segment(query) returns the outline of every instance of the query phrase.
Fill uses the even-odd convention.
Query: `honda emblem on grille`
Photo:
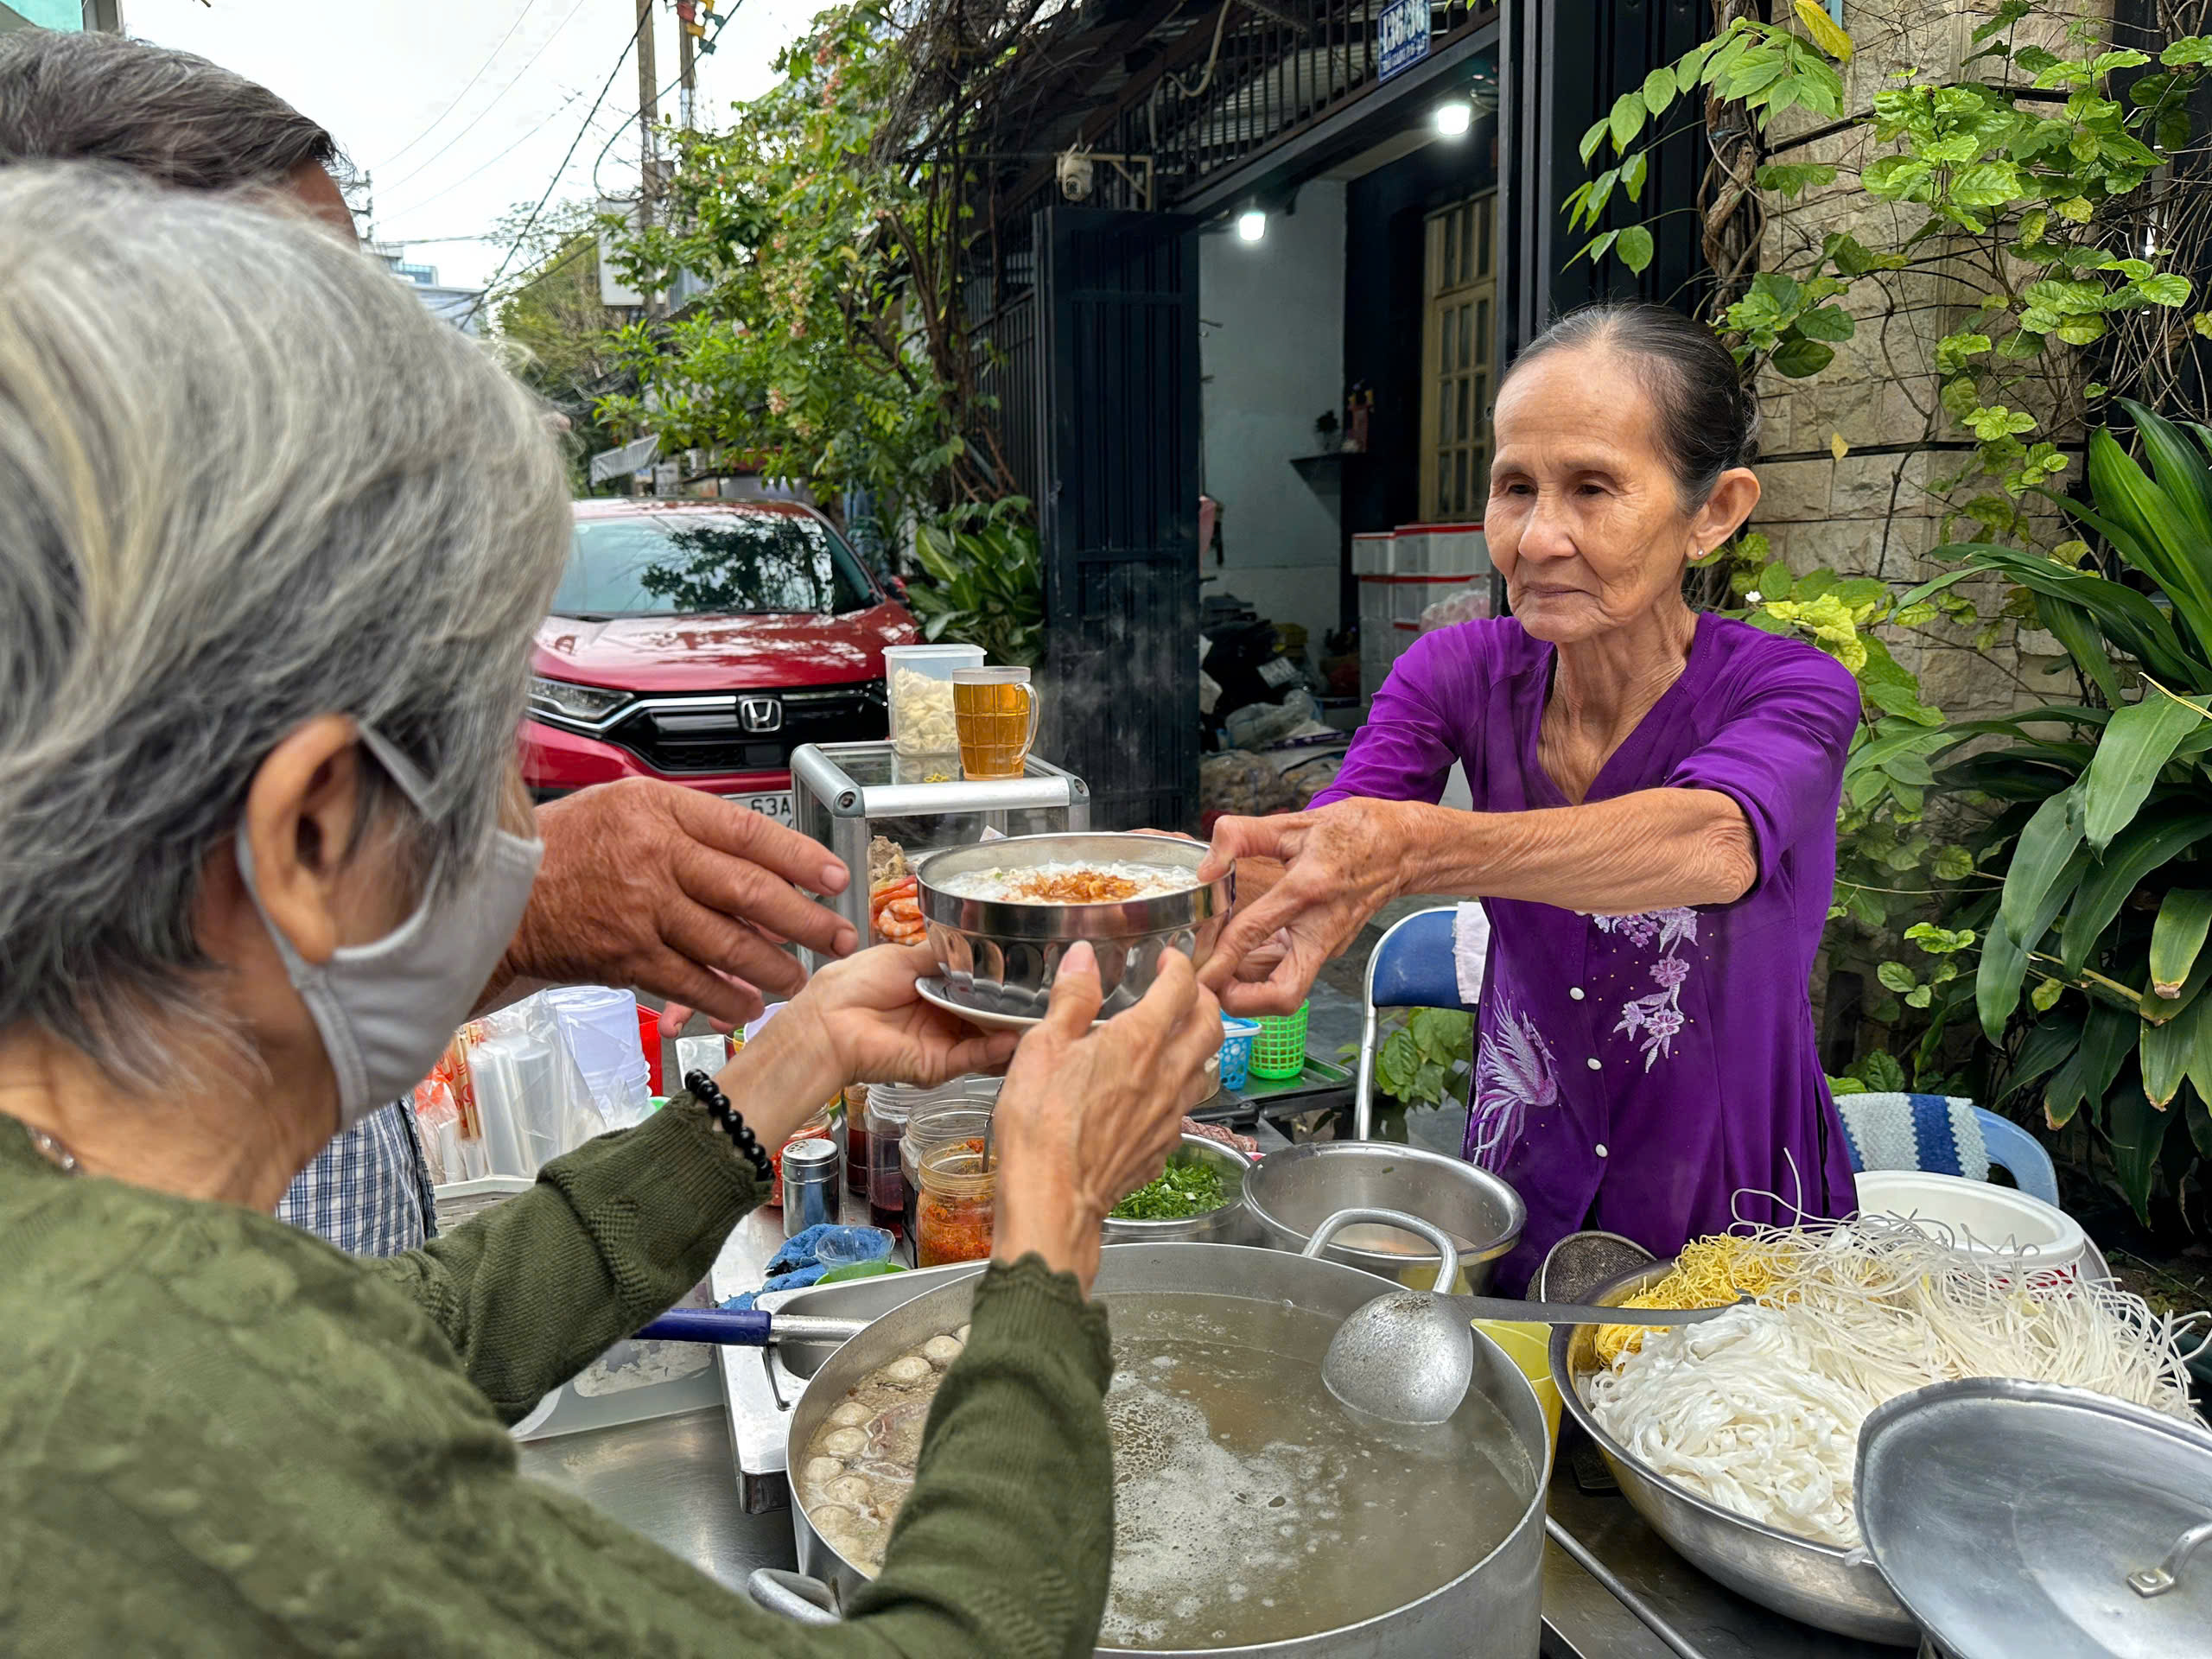
[[[747,696],[738,698],[738,713],[742,729],[747,734],[767,734],[779,730],[783,719],[783,709],[779,698],[765,696]]]

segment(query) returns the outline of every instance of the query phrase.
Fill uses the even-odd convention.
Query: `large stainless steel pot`
[[[1271,1153],[1246,1172],[1243,1181],[1245,1207],[1269,1244],[1284,1250],[1301,1251],[1325,1218],[1348,1208],[1389,1210],[1426,1219],[1450,1234],[1460,1253],[1459,1291],[1479,1294],[1489,1287],[1498,1260],[1513,1249],[1526,1222],[1525,1205],[1513,1188],[1498,1177],[1470,1163],[1414,1147],[1376,1141],[1308,1142]],[[1396,1281],[1427,1289],[1440,1259],[1433,1245],[1414,1233],[1377,1224],[1365,1224],[1338,1234],[1325,1249],[1325,1257]]]
[[[1208,1137],[1185,1133],[1169,1162],[1178,1164],[1198,1163],[1212,1166],[1221,1173],[1224,1191],[1232,1195],[1223,1207],[1200,1215],[1177,1219],[1141,1220],[1108,1218],[1103,1224],[1104,1243],[1110,1244],[1181,1243],[1260,1243],[1241,1197],[1241,1182],[1251,1162],[1240,1151]]]
[[[1844,1636],[1902,1647],[1917,1645],[1922,1633],[1870,1556],[1789,1535],[1730,1511],[1647,1468],[1599,1425],[1582,1397],[1582,1383],[1597,1368],[1595,1325],[1560,1326],[1553,1331],[1548,1358],[1567,1411],[1594,1440],[1628,1501],[1661,1537],[1706,1574],[1749,1599],[1791,1618]],[[1662,1280],[1675,1264],[1670,1259],[1631,1270],[1588,1294],[1589,1302],[1613,1306]]]
[[[1550,1440],[1538,1402],[1527,1379],[1495,1344],[1478,1332],[1474,1385],[1497,1407],[1528,1455],[1535,1479],[1524,1509],[1504,1542],[1457,1578],[1417,1600],[1357,1624],[1287,1641],[1187,1652],[1179,1659],[1535,1659],[1540,1646],[1544,1491],[1549,1478]],[[1094,1293],[1110,1299],[1116,1292],[1202,1292],[1288,1303],[1341,1319],[1374,1298],[1373,1277],[1334,1262],[1262,1249],[1224,1245],[1143,1244],[1105,1251]],[[791,1416],[788,1440],[795,1464],[828,1414],[868,1373],[929,1338],[951,1331],[968,1319],[976,1276],[970,1273],[927,1290],[880,1318],[821,1365]],[[801,1576],[756,1574],[755,1598],[794,1617],[819,1618],[859,1590],[864,1577],[815,1532],[795,1482],[791,1508]],[[1101,1649],[1103,1655],[1177,1658],[1170,1650]],[[870,1284],[894,1285],[898,1274]]]
[[[965,873],[1057,863],[1131,863],[1167,867],[1192,875],[1209,850],[1200,843],[1144,834],[1061,834],[997,839],[930,853],[915,865],[918,901],[929,941],[953,1001],[977,1010],[1041,1018],[1048,1004],[1051,983],[1067,946],[1081,939],[1093,944],[1105,996],[1100,1016],[1108,1017],[1134,1005],[1150,988],[1162,953],[1172,950],[1202,963],[1230,910],[1234,891],[1231,875],[1154,897],[1096,904],[1053,904],[965,898],[945,891],[938,883]]]

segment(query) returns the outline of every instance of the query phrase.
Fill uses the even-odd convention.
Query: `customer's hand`
[[[734,1025],[758,1016],[767,995],[789,995],[805,982],[804,969],[781,945],[787,940],[832,957],[848,954],[860,943],[852,925],[793,887],[833,895],[849,884],[849,872],[818,844],[758,814],[702,792],[658,780],[632,779],[588,789],[537,809],[537,823],[546,849],[528,908],[493,988],[513,980],[606,983],[643,989]]]
[[[999,1072],[1013,1057],[1020,1035],[1011,1031],[980,1029],[919,998],[917,981],[938,970],[927,944],[877,946],[821,969],[761,1033],[806,1034],[834,1058],[839,1087],[845,1083],[905,1083],[932,1086],[966,1074]]]
[[[1023,1038],[1000,1095],[995,1118],[998,1157],[994,1255],[1007,1262],[1034,1250],[1055,1270],[1073,1271],[1087,1292],[1097,1264],[1103,1221],[1120,1198],[1159,1174],[1179,1136],[1184,1108],[1222,1039],[1218,1004],[1179,953],[1163,952],[1158,978],[1137,1006],[1093,1028],[1103,995],[1094,955],[1087,944],[1070,948],[1056,973],[1046,1020]]]
[[[1404,854],[1395,803],[1344,799],[1307,813],[1220,819],[1200,879],[1211,880],[1235,864],[1240,869],[1238,906],[1217,940],[1200,973],[1230,1013],[1241,1015],[1293,1013],[1306,998],[1322,966],[1346,946],[1375,912],[1396,894]],[[1246,861],[1278,862],[1282,873],[1254,897],[1247,893],[1242,872]]]
[[[715,1078],[766,1143],[778,1143],[848,1083],[899,1082],[933,1085],[963,1075],[1000,1071],[1015,1052],[1016,1033],[980,1030],[919,999],[916,980],[937,969],[927,946],[884,946],[869,950],[818,971],[799,994],[722,1068]]]

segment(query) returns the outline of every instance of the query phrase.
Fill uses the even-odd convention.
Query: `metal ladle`
[[[1474,1348],[1471,1319],[1579,1325],[1681,1325],[1709,1320],[1727,1309],[1635,1309],[1546,1302],[1450,1294],[1459,1273],[1459,1252],[1447,1233],[1425,1220],[1388,1210],[1357,1208],[1335,1212],[1320,1224],[1301,1254],[1318,1257],[1332,1237],[1346,1226],[1363,1223],[1384,1224],[1419,1234],[1437,1248],[1441,1259],[1434,1291],[1401,1289],[1377,1297],[1346,1317],[1331,1343],[1323,1363],[1323,1380],[1332,1394],[1348,1408],[1390,1422],[1428,1426],[1446,1421],[1456,1412],[1473,1381]]]

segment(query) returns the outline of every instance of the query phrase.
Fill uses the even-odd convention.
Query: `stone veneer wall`
[[[1967,321],[1979,296],[1938,269],[1923,275],[1899,273],[1884,291],[1863,281],[1845,301],[1859,322],[1857,337],[1837,346],[1835,361],[1816,378],[1796,382],[1771,373],[1761,383],[1763,499],[1753,522],[1793,571],[1824,566],[1905,585],[1948,569],[1924,557],[1941,540],[1942,509],[1929,486],[1969,459],[1961,448],[1918,448],[1931,441],[1961,446],[1964,435],[1939,413],[1933,344]],[[1772,161],[1836,162],[1851,169],[1834,187],[1810,194],[1767,220],[1764,257],[1770,266],[1842,230],[1877,251],[1896,246],[1923,219],[1924,209],[1876,200],[1856,188],[1855,168],[1879,154],[1866,128],[1834,133],[1836,123],[1797,110],[1778,119],[1768,136]],[[1939,625],[1888,640],[1898,660],[1920,674],[1925,697],[1957,718],[1999,713],[2070,685],[2057,643],[2044,632],[2006,626],[1990,650],[1975,651],[1971,632]],[[1846,111],[1863,113],[1898,69],[1910,64],[1931,79],[1955,76],[1997,0],[1849,0],[1843,20],[1859,50],[1844,73]],[[2018,42],[2063,35],[2069,16],[2109,17],[2110,0],[2070,0],[2021,26]],[[2002,588],[1993,582],[1973,594],[1988,610],[2001,603]],[[1971,540],[1980,532],[1969,523],[1955,527],[1950,540]],[[1830,449],[1839,435],[1851,448],[1840,461]],[[2060,484],[2079,485],[2079,461]]]

